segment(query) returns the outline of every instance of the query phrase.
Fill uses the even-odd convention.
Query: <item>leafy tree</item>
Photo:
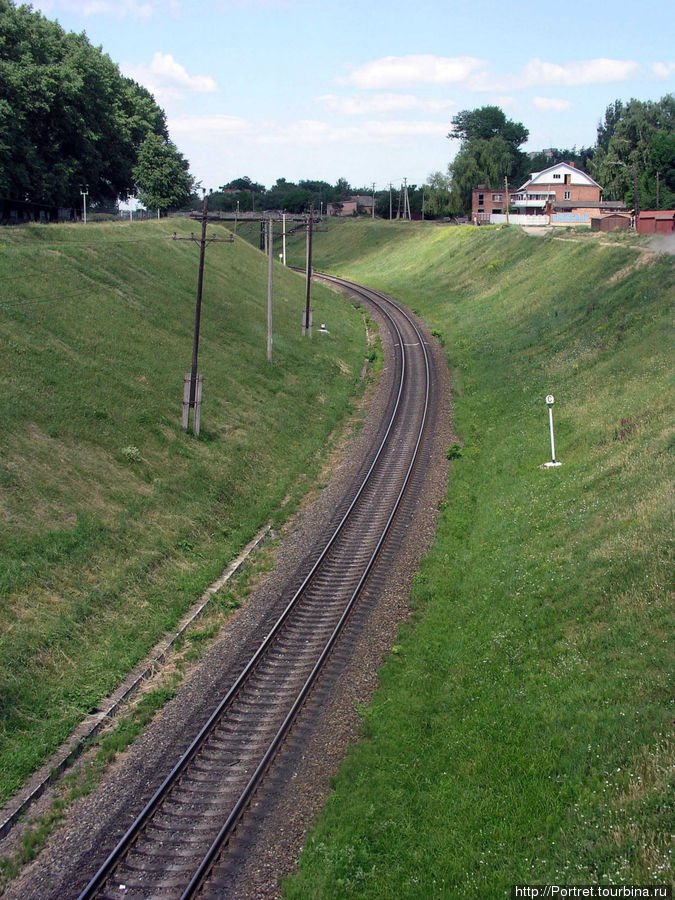
[[[476,140],[489,140],[495,137],[500,137],[516,151],[527,139],[529,135],[528,129],[522,124],[507,119],[503,111],[498,106],[485,106],[474,110],[463,110],[453,117],[451,130],[447,138],[470,142]]]
[[[437,218],[451,215],[451,178],[439,171],[430,175],[425,186],[425,214],[432,218]]]
[[[146,207],[163,211],[183,206],[188,202],[193,186],[193,179],[189,173],[189,165],[172,142],[165,140],[159,135],[150,132],[140,148],[137,165],[133,168],[133,176],[139,198]]]
[[[85,34],[66,33],[57,22],[50,21],[27,5],[16,6],[11,0],[0,0],[0,192],[6,196],[63,206],[79,206],[81,185],[87,184],[90,202],[109,202],[128,195],[133,187],[132,171],[141,145],[151,132],[169,140],[164,114],[146,90],[121,74],[118,67],[100,48],[92,47]]]
[[[261,184],[252,181],[250,177],[244,176],[245,177],[238,178],[221,187],[221,190],[250,191],[261,194],[265,192],[265,186]]]
[[[480,182],[492,189],[503,187],[505,177],[512,183],[519,183],[528,172],[528,157],[518,148],[527,139],[529,132],[522,124],[508,120],[500,108],[492,106],[487,106],[474,110],[464,110],[451,119],[453,127],[447,137],[461,141],[460,149],[448,168],[451,181],[448,206],[451,213],[460,215],[471,208],[471,192]]]
[[[607,108],[604,122],[598,127],[598,141],[593,159],[589,165],[589,173],[603,186],[603,196],[608,199],[623,200],[630,208],[634,200],[633,170],[637,175],[639,204],[642,209],[656,204],[656,173],[659,173],[660,205],[671,204],[675,193],[675,161],[673,157],[673,136],[675,132],[675,95],[668,94],[658,101],[640,101],[632,98],[626,104],[618,100]]]
[[[577,167],[583,171],[588,171],[589,162],[593,157],[595,150],[591,147],[578,149],[574,147],[570,149],[551,148],[528,157],[529,161],[528,165],[531,172],[539,172],[556,164],[562,162],[574,163]]]

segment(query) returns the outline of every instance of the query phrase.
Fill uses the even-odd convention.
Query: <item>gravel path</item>
[[[328,676],[312,697],[299,725],[295,728],[270,778],[275,790],[253,817],[254,824],[234,846],[232,876],[226,892],[218,896],[241,899],[278,897],[279,879],[293,870],[306,833],[330,790],[330,780],[360,729],[357,705],[367,703],[377,685],[377,669],[395,641],[398,624],[406,619],[411,580],[434,536],[438,503],[445,494],[447,479],[446,449],[453,441],[448,371],[444,356],[437,344],[429,337],[435,371],[431,436],[396,527],[404,541],[395,554],[384,553],[386,572],[373,579],[356,615],[356,637],[330,659]],[[392,377],[387,364],[370,398],[362,429],[331,458],[332,477],[327,487],[301,517],[278,548],[274,570],[231,619],[198,664],[186,675],[175,697],[128,750],[109,769],[95,793],[77,802],[36,860],[9,886],[4,897],[19,900],[65,900],[77,895],[163,779],[174,759],[188,746],[195,731],[241,667],[283,607],[281,589],[297,569],[354,471],[360,468],[364,450],[378,427]],[[385,330],[381,330],[385,360],[391,357]]]

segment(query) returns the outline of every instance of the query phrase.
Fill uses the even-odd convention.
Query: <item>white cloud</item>
[[[157,14],[163,14],[177,15],[180,8],[180,0],[42,0],[42,2],[33,2],[33,6],[48,15],[58,15],[59,9],[88,16],[109,16],[118,20],[131,19],[138,21],[149,21]]]
[[[308,119],[291,122],[269,121],[255,123],[241,118],[224,115],[168,117],[168,126],[172,137],[180,144],[183,137],[197,143],[208,144],[223,137],[244,136],[249,144],[266,145],[333,146],[337,143],[343,146],[358,144],[376,144],[400,141],[420,137],[445,137],[448,128],[442,123],[430,121],[377,121],[373,120],[345,127],[335,123],[321,120]]]
[[[358,115],[368,116],[412,110],[417,110],[429,113],[441,113],[458,109],[458,104],[453,100],[423,100],[411,94],[399,94],[387,93],[368,96],[357,96],[341,97],[330,94],[322,95],[316,99],[328,112],[337,115],[345,115],[349,116]]]
[[[591,84],[621,82],[639,74],[641,70],[640,64],[634,61],[603,58],[562,63],[555,63],[533,58],[517,74],[498,76],[490,72],[476,72],[467,79],[466,85],[470,90],[481,91],[517,90],[525,88],[550,85],[571,86],[581,86]]]
[[[180,100],[186,91],[201,93],[213,93],[219,89],[214,79],[209,76],[199,75],[190,75],[182,64],[175,60],[172,55],[156,52],[150,65],[140,65],[122,64],[120,67],[123,74],[141,84],[151,92],[161,106],[176,100]]]
[[[654,62],[651,67],[653,74],[659,79],[666,79],[675,73],[675,62],[664,63],[662,62]]]
[[[627,80],[631,76],[636,74],[640,68],[638,62],[603,58],[559,64],[546,62],[536,58],[527,63],[523,71],[522,79],[526,85],[555,84],[574,86],[590,84],[618,82]]]
[[[548,111],[561,112],[573,107],[572,101],[556,98],[551,98],[536,96],[532,99],[533,106],[542,111]]]
[[[470,74],[485,66],[485,61],[471,57],[459,57],[453,58],[428,55],[409,55],[401,57],[390,56],[369,62],[357,67],[342,81],[360,88],[371,89],[395,88],[416,84],[439,84],[458,83],[466,80]]]
[[[217,91],[217,85],[214,79],[209,76],[195,75],[189,75],[184,66],[176,61],[171,54],[164,54],[156,51],[150,66],[150,72],[166,84],[173,84],[197,92],[209,93]]]
[[[226,136],[249,134],[254,132],[253,124],[242,118],[220,114],[193,116],[181,116],[169,117],[168,126],[170,133],[177,136],[188,136],[192,139],[204,143],[209,143],[213,140]]]

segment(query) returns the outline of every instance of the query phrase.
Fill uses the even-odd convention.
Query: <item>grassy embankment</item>
[[[630,270],[638,255],[625,238],[606,248],[591,235],[561,234],[575,241],[527,237],[516,229],[458,229],[361,222],[343,224],[315,237],[315,266],[385,289],[418,311],[443,338],[454,379],[456,427],[463,446],[454,462],[436,543],[415,583],[413,625],[402,630],[399,643],[381,673],[381,687],[364,716],[364,738],[344,764],[327,807],[308,839],[299,875],[285,883],[286,898],[479,898],[508,896],[512,883],[670,883],[669,832],[672,825],[672,613],[668,592],[672,521],[672,312],[674,259],[664,257]],[[554,393],[558,469],[539,468],[551,455],[544,397]]]
[[[273,365],[266,361],[267,261],[245,241],[208,246],[202,311],[199,368],[205,377],[201,437],[183,434],[180,425],[183,374],[190,369],[199,245],[170,240],[175,228],[186,236],[195,224],[173,222],[4,229],[0,235],[0,802],[6,799],[168,629],[269,518],[281,523],[311,484],[331,434],[342,423],[358,384],[366,348],[361,315],[327,289],[315,289],[315,306],[335,324],[330,335],[311,342],[299,337],[305,286],[302,278],[275,265],[275,336]]]

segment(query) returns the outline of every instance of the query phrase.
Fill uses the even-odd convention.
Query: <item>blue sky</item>
[[[192,173],[209,189],[245,175],[270,187],[278,178],[336,180],[343,176],[354,186],[424,182],[433,171],[445,171],[458,146],[446,138],[454,113],[493,103],[530,130],[526,151],[555,146],[592,145],[606,106],[618,98],[658,99],[675,89],[675,16],[672,3],[662,0],[639,3],[616,0],[610,5],[570,0],[560,4],[513,0],[509,3],[483,0],[331,0],[42,0],[31,5],[69,30],[83,31],[130,76],[150,89],[166,113],[172,139],[190,162]]]

